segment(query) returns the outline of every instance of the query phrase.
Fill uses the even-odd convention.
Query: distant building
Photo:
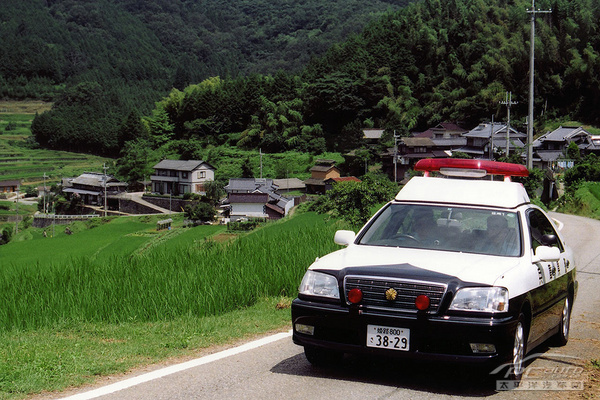
[[[260,192],[264,193],[277,191],[278,187],[272,179],[260,178],[232,178],[229,180],[229,184],[224,187],[226,193],[230,194],[237,193],[249,193]]]
[[[428,137],[402,137],[397,142],[397,155],[394,148],[388,148],[385,152],[380,154],[382,165],[382,171],[392,180],[396,179],[397,182],[402,182],[406,174],[420,159],[431,158],[443,158],[448,157],[450,153],[438,148],[432,139]],[[395,165],[394,158],[397,157]],[[396,172],[393,171],[396,167]]]
[[[310,169],[311,177],[305,181],[306,189],[307,193],[312,194],[324,194],[326,190],[325,185],[325,180],[332,178],[336,178],[340,177],[340,170],[335,165],[335,160],[318,159],[320,160],[316,160],[316,165]]]
[[[20,190],[21,181],[19,180],[7,180],[3,181],[0,181],[0,193],[12,193],[16,192]]]
[[[511,127],[508,130],[508,150],[507,147],[507,128],[506,124],[497,123],[483,123],[463,135],[467,139],[467,144],[463,147],[455,150],[467,154],[475,158],[490,158],[491,154],[491,150],[496,151],[500,151],[511,154],[518,149],[525,148],[524,140],[526,142],[527,134],[518,131]]]
[[[105,191],[107,196],[112,196],[126,191],[127,187],[127,183],[118,180],[112,176],[94,172],[86,172],[75,178],[64,179],[63,181],[66,185],[62,190],[69,197],[75,195],[80,196],[84,204],[93,205],[100,205],[104,204],[104,199]]]
[[[205,161],[197,160],[164,160],[153,167],[155,171],[151,177],[152,187],[152,192],[163,194],[181,195],[187,193],[193,193],[205,195],[206,191],[204,185],[206,182],[214,180],[214,176],[215,168]]]
[[[463,135],[469,132],[456,123],[448,122],[443,122],[423,132],[412,135],[417,138],[427,138],[431,139],[435,146],[435,150],[449,151],[451,155],[452,151],[460,148],[466,146],[468,140]]]
[[[259,218],[278,219],[287,215],[289,211],[294,205],[294,200],[280,195],[276,192],[278,187],[272,179],[242,178],[231,178],[225,189],[228,195],[227,199],[222,206],[232,222],[245,218]]]
[[[306,184],[301,180],[297,178],[287,178],[285,179],[274,179],[274,185],[278,187],[277,191],[280,193],[286,193],[291,191],[295,191],[306,192]]]
[[[456,123],[448,122],[443,122],[431,128],[430,128],[423,132],[413,134],[414,137],[423,137],[433,139],[449,139],[463,137],[461,136],[468,132],[468,131]]]
[[[562,168],[568,168],[573,166],[573,160],[566,160],[567,149],[572,142],[578,146],[580,153],[597,153],[600,148],[600,142],[594,139],[594,137],[582,127],[566,127],[560,126],[560,127],[537,138],[533,143],[533,165],[538,168],[544,169],[557,167]]]
[[[367,128],[363,129],[363,141],[364,141],[369,145],[377,145],[381,140],[384,133],[384,129],[370,128]]]

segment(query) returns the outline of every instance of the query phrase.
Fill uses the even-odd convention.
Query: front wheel
[[[527,328],[525,324],[525,318],[523,314],[520,314],[513,337],[513,344],[511,358],[512,363],[510,368],[509,378],[515,380],[519,381],[522,377],[524,370],[524,362],[526,353],[527,337]]]

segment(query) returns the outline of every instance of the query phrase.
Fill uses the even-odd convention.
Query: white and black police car
[[[330,363],[340,359],[345,352],[488,365],[493,368],[503,364],[509,365],[511,379],[521,379],[526,352],[551,337],[561,346],[568,341],[571,311],[577,292],[576,268],[572,252],[563,239],[553,220],[541,209],[531,202],[522,184],[510,181],[512,176],[528,176],[528,170],[521,165],[482,160],[427,159],[417,162],[415,170],[424,172],[424,176],[413,177],[400,191],[395,198],[376,213],[358,233],[343,230],[335,233],[335,242],[346,247],[316,260],[309,268],[300,284],[298,296],[292,304],[293,342],[304,347],[305,356],[313,364]],[[486,176],[502,175],[504,180],[489,180]]]

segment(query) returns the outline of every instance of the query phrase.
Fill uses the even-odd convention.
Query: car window
[[[554,247],[558,247],[563,252],[563,245],[558,237],[554,226],[544,213],[537,209],[532,209],[527,213],[527,217],[530,233],[531,247],[535,250],[538,246],[543,245]]]
[[[519,256],[521,252],[521,239],[519,219],[517,213],[486,209],[408,204],[390,204],[371,222],[360,239],[359,244],[393,247],[423,248],[434,250],[444,250],[485,254],[507,256]]]

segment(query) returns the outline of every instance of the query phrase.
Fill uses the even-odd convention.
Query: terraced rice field
[[[111,168],[113,160],[100,157],[63,151],[55,151],[36,148],[31,131],[31,123],[35,115],[35,105],[17,105],[13,103],[9,105],[0,101],[0,181],[9,180],[21,180],[23,186],[38,185],[43,183],[50,184],[58,182],[64,177],[72,177],[86,171],[93,171],[102,172],[102,166],[105,162]],[[47,103],[36,104],[41,112],[48,108]],[[19,113],[11,113],[10,110],[15,110]]]

